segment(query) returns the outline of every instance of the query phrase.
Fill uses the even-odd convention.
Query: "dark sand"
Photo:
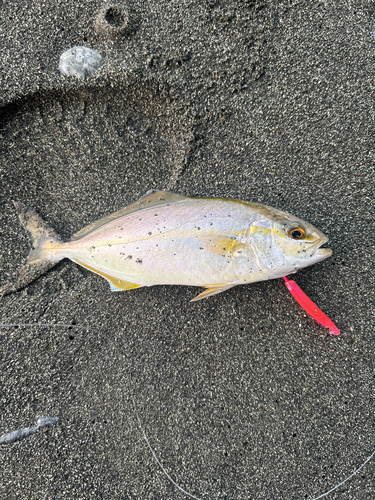
[[[339,326],[343,334],[335,339],[303,313],[280,280],[240,287],[202,302],[188,303],[198,292],[196,288],[163,286],[114,294],[103,279],[65,261],[20,292],[0,299],[0,318],[3,324],[64,324],[72,327],[26,326],[1,328],[0,435],[35,425],[36,416],[60,416],[60,423],[12,444],[0,446],[0,499],[188,499],[164,474],[149,449],[143,434],[170,477],[184,490],[201,499],[297,500],[318,497],[351,474],[375,449],[374,406],[374,336],[375,300],[374,253],[375,11],[372,2],[266,2],[209,0],[129,2],[129,27],[117,36],[95,31],[95,17],[104,4],[90,0],[52,2],[4,0],[0,2],[1,73],[0,248],[0,280],[3,284],[22,263],[29,250],[29,239],[19,223],[11,200],[18,200],[32,207],[65,238],[96,219],[136,200],[151,188],[168,189],[184,195],[230,197],[266,203],[304,218],[329,235],[334,257],[296,274],[298,284]],[[103,67],[86,81],[61,76],[58,70],[60,53],[77,44],[97,49],[104,57]],[[327,497],[331,500],[375,499],[374,459],[360,473]]]

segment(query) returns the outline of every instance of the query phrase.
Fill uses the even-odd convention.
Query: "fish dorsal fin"
[[[206,290],[201,293],[189,302],[192,302],[200,300],[201,300],[210,296],[212,296],[218,294],[231,288],[236,285],[228,284],[223,284],[221,285],[206,285]]]
[[[143,286],[135,283],[128,282],[119,278],[112,276],[100,271],[99,270],[81,262],[75,259],[71,259],[75,262],[85,268],[107,279],[110,284],[111,291],[119,291],[133,289],[138,288]]]
[[[83,228],[72,236],[71,241],[75,241],[87,235],[93,231],[118,218],[133,213],[133,212],[151,207],[164,205],[181,201],[188,199],[183,196],[159,190],[150,190],[142,197],[134,203],[98,220]]]
[[[183,201],[189,198],[173,193],[161,190],[149,190],[144,196],[140,198],[137,202],[144,206],[144,207],[157,206]]]

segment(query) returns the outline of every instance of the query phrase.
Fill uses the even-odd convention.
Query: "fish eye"
[[[293,239],[298,240],[304,238],[305,234],[306,234],[305,230],[303,226],[297,223],[291,225],[290,226],[287,230],[287,236],[292,238]]]

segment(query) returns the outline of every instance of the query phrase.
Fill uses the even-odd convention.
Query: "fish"
[[[64,242],[54,230],[46,224],[36,212],[19,202],[15,202],[21,223],[31,236],[32,248],[25,263],[18,272],[14,280],[4,285],[0,292],[3,296],[23,288],[46,272],[65,257],[108,280],[111,291],[121,291],[157,285],[181,285],[202,287],[206,289],[192,300],[197,301],[223,292],[233,287],[282,277],[319,262],[332,255],[332,249],[321,248],[328,240],[327,236],[310,224],[290,214],[259,203],[223,198],[195,198],[158,190],[150,190],[136,202],[90,224],[72,236],[69,241]]]

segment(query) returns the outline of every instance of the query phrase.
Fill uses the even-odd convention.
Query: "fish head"
[[[332,255],[332,250],[320,247],[328,242],[328,237],[312,225],[288,213],[266,207],[260,217],[251,224],[249,230],[249,243],[251,251],[259,268],[268,274],[272,278],[280,277],[297,272],[300,269],[312,265],[325,259]]]

